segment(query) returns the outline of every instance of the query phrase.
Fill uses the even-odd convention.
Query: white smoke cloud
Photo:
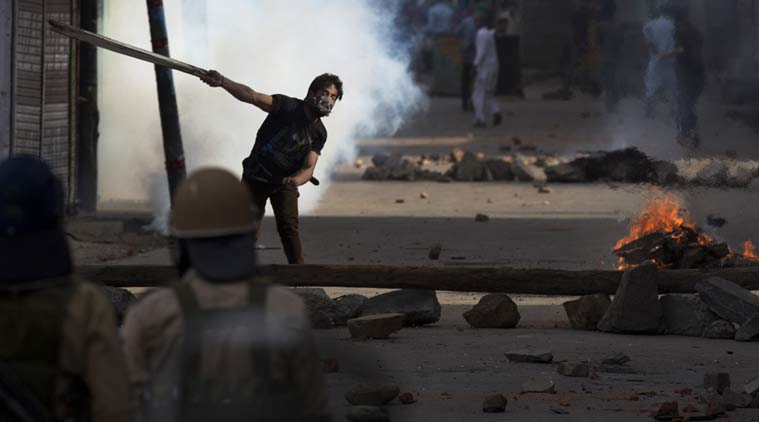
[[[287,0],[207,0],[207,28],[203,28],[201,16],[203,0],[164,0],[172,56],[181,60],[210,60],[192,64],[218,70],[227,77],[265,93],[280,93],[300,98],[305,95],[309,84],[316,75],[326,72],[338,74],[344,82],[345,96],[325,122],[329,135],[315,174],[324,182],[338,158],[352,158],[355,153],[355,139],[359,137],[392,134],[421,103],[423,95],[411,78],[406,51],[392,42],[394,11],[392,7],[370,0]],[[164,210],[168,201],[154,71],[150,64],[102,50],[100,56],[100,199],[147,199],[150,195],[155,206]],[[250,153],[258,129],[266,114],[250,105],[239,102],[219,88],[210,88],[192,76],[174,72],[186,158],[189,169],[209,165],[222,166],[240,175],[242,159]],[[151,47],[145,3],[110,0],[105,5],[102,32],[106,35],[146,49]],[[317,204],[318,196],[326,187],[301,187],[301,210],[306,213]],[[198,14],[182,6],[197,7]],[[208,43],[199,42],[206,34]]]

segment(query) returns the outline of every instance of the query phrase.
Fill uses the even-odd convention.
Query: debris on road
[[[554,357],[552,352],[547,350],[533,350],[526,349],[522,350],[509,351],[504,354],[510,362],[539,363],[547,364],[552,362]]]
[[[475,220],[477,222],[486,222],[490,219],[488,215],[478,213],[477,215],[476,213]]]
[[[516,304],[507,294],[489,294],[482,297],[478,303],[471,309],[463,313],[463,317],[469,324],[472,328],[514,328],[520,320],[520,315]]]
[[[399,395],[400,391],[399,386],[394,384],[369,384],[364,383],[355,385],[348,390],[345,395],[345,399],[352,405],[358,405],[379,406],[384,405],[395,399]]]
[[[506,407],[508,403],[508,399],[502,394],[497,394],[486,397],[483,403],[483,412],[488,413],[500,413],[505,412]]]
[[[350,334],[353,339],[365,340],[372,339],[385,339],[402,328],[405,317],[403,314],[395,313],[393,314],[380,314],[360,317],[348,320],[347,324]]]
[[[608,309],[611,304],[611,300],[608,294],[596,294],[583,296],[575,300],[564,302],[563,306],[573,329],[582,330],[596,330],[598,324]]]
[[[360,309],[360,314],[363,316],[381,314],[399,313],[405,316],[403,323],[404,326],[419,326],[436,323],[440,319],[441,313],[441,306],[434,290],[402,289],[381,294],[368,299],[363,304]]]
[[[436,244],[431,247],[429,251],[428,256],[430,260],[438,260],[441,254],[442,250],[442,245],[440,244]]]

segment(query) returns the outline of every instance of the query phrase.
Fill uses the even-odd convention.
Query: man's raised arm
[[[233,96],[240,101],[248,103],[253,105],[268,113],[272,111],[273,101],[272,96],[257,92],[251,88],[243,84],[234,81],[225,77],[215,70],[209,70],[205,76],[200,79],[211,87],[222,87]]]

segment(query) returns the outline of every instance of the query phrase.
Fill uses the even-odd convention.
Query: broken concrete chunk
[[[483,412],[488,413],[499,413],[504,412],[508,402],[507,398],[502,394],[497,394],[486,397],[483,403]]]
[[[358,405],[379,406],[387,404],[398,396],[400,391],[399,387],[394,384],[357,384],[350,388],[345,395],[346,400],[353,405]]]
[[[696,284],[696,289],[699,293],[702,300],[708,305],[711,310],[724,319],[739,324],[743,324],[759,313],[759,298],[746,289],[730,281],[717,277],[712,277],[705,281]]]
[[[292,290],[299,295],[303,300],[307,309],[312,328],[319,329],[327,329],[332,327],[337,324],[340,318],[338,308],[334,301],[327,295],[323,288],[297,288]]]
[[[621,352],[617,352],[607,357],[602,360],[602,364],[609,365],[623,365],[631,361],[631,358],[627,355]]]
[[[521,388],[521,393],[536,393],[555,394],[556,390],[554,382],[549,378],[532,378],[523,384]]]
[[[657,267],[653,262],[647,262],[635,268],[625,271],[611,305],[598,325],[599,330],[607,332],[630,333],[656,333],[659,328],[662,315],[662,310],[658,298]]]
[[[345,325],[349,319],[360,317],[360,309],[363,304],[368,298],[365,296],[358,294],[348,294],[333,299],[338,309],[339,318],[338,325]]]
[[[707,390],[711,389],[715,391],[720,394],[726,389],[730,387],[730,376],[728,373],[718,372],[707,372],[704,376],[704,388]]]
[[[475,220],[477,222],[486,222],[490,219],[488,215],[478,213],[477,215],[476,213]]]
[[[501,159],[491,159],[487,160],[485,164],[487,168],[492,176],[493,180],[500,181],[510,181],[514,180],[515,176],[512,168],[512,164]]]
[[[592,366],[588,364],[584,363],[579,363],[561,362],[557,367],[557,372],[562,375],[570,377],[581,377],[586,378],[595,377],[596,373],[596,369]]]
[[[347,324],[351,338],[364,340],[369,339],[381,339],[388,338],[393,333],[397,332],[402,328],[405,317],[403,314],[395,313],[390,314],[380,314],[361,317],[348,320]]]
[[[703,334],[706,328],[715,321],[719,319],[717,315],[710,311],[708,306],[696,295],[669,294],[661,297],[660,302],[663,310],[662,329],[666,334],[699,337]]]
[[[704,331],[702,335],[706,338],[717,339],[731,339],[735,338],[736,333],[736,329],[733,323],[722,319],[712,322]]]
[[[440,319],[441,311],[441,306],[434,290],[401,289],[393,291],[375,296],[366,300],[359,310],[362,316],[393,313],[400,313],[405,315],[404,326],[418,326],[435,323]]]
[[[568,163],[561,163],[552,166],[546,167],[544,171],[548,182],[553,183],[578,183],[587,182],[584,168],[579,165]]]
[[[735,340],[740,341],[750,341],[759,339],[759,313],[746,322],[741,324],[735,335]]]
[[[583,296],[575,300],[564,302],[563,305],[573,329],[582,330],[595,330],[598,324],[608,309],[611,304],[611,300],[609,296],[605,294],[595,294]]]
[[[518,156],[517,157],[512,168],[517,180],[524,182],[536,182],[543,183],[547,182],[547,177],[543,168],[527,163],[522,157]]]
[[[485,166],[475,155],[470,152],[466,152],[458,163],[456,164],[455,169],[454,178],[459,181],[480,181],[485,179]]]
[[[747,408],[752,404],[753,398],[750,394],[736,392],[729,388],[727,388],[723,391],[722,396],[723,400],[728,408],[732,407],[737,408]]]
[[[744,391],[748,394],[752,395],[756,395],[759,394],[759,376],[757,376],[744,384]]]
[[[387,422],[390,420],[386,410],[375,406],[351,406],[346,413],[346,417],[349,421],[356,422]]]
[[[509,351],[504,354],[510,362],[535,363],[551,363],[554,357],[551,351],[545,350],[536,350],[525,349],[521,350]]]
[[[470,310],[463,313],[464,319],[474,328],[514,328],[520,319],[520,315],[516,304],[507,294],[490,294],[481,298],[479,302]]]

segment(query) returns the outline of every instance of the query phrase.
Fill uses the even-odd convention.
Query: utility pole
[[[78,130],[77,149],[78,156],[77,163],[77,200],[79,208],[85,211],[94,212],[97,206],[97,191],[98,169],[97,155],[99,134],[98,129],[99,118],[98,101],[98,90],[97,47],[85,43],[78,44],[79,52]],[[98,32],[99,1],[94,0],[85,0],[80,3],[80,28],[93,32]]]
[[[172,199],[179,184],[186,176],[185,160],[178,114],[178,110],[172,72],[171,68],[155,65],[155,71],[156,75],[160,115],[163,138],[163,143],[165,159],[165,166],[167,174],[170,194]],[[167,30],[164,11],[163,0],[147,0],[148,14],[150,26],[152,51],[170,58]]]

